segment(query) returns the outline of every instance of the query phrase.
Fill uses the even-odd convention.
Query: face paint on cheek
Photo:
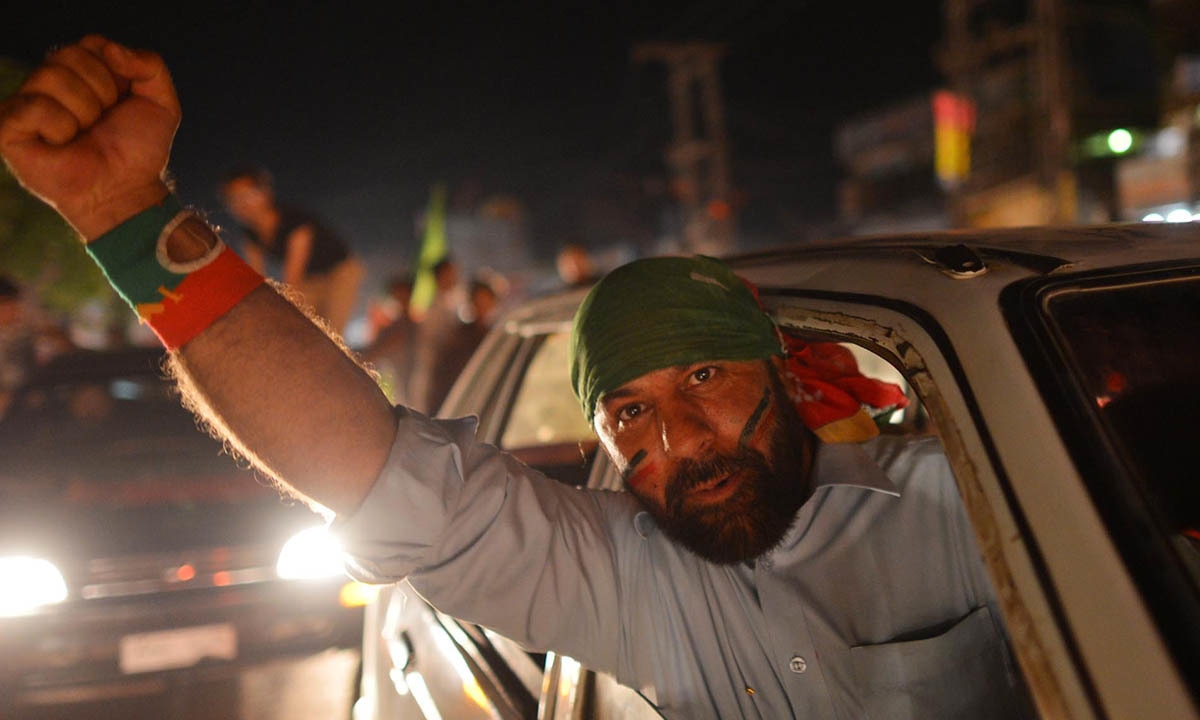
[[[642,478],[653,468],[652,464],[644,466],[638,471],[638,466],[644,461],[647,456],[647,452],[643,449],[639,449],[632,457],[626,467],[622,472],[622,479],[628,484],[636,484]]]
[[[741,433],[739,440],[739,445],[746,445],[753,436],[756,430],[762,421],[764,414],[770,406],[772,395],[770,388],[768,387],[764,389],[763,395],[759,403],[748,419]]]

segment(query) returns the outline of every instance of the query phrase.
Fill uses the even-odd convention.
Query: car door
[[[965,312],[948,296],[945,319],[935,303],[920,307],[881,294],[875,295],[762,288],[762,298],[785,330],[812,338],[851,343],[887,361],[905,377],[948,456],[1003,611],[1005,628],[1040,717],[1061,718],[1142,717],[1196,717],[1196,708],[1179,670],[1194,647],[1171,650],[1157,622],[1095,505],[1077,461],[1081,455],[1063,444],[1064,429],[1080,416],[1044,390],[1059,383],[1069,383],[1067,363],[1044,367],[1040,385],[1030,374],[1030,356],[1023,356],[1020,341],[1031,339],[1012,332],[996,297],[981,303],[982,311]],[[1195,612],[1195,584],[1187,598],[1174,598],[1189,608],[1176,619]],[[1194,288],[1177,299],[1185,308],[1197,305]],[[1088,429],[1075,427],[1065,434],[1086,432],[1094,445],[1105,444]],[[1018,302],[1007,304],[1012,315]],[[1094,302],[1094,294],[1078,302]]]

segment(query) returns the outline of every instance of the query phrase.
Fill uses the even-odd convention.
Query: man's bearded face
[[[807,495],[811,437],[797,416],[772,364],[763,361],[702,363],[650,372],[604,396],[598,408],[596,424],[603,444],[624,475],[629,488],[669,536],[708,561],[731,563],[754,559],[778,545]]]

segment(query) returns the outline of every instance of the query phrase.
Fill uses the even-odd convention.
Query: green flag
[[[433,186],[424,222],[424,236],[417,260],[411,302],[412,306],[419,312],[427,310],[432,303],[435,293],[435,282],[432,271],[434,266],[448,255],[448,244],[446,234],[446,190],[444,184],[438,183]]]

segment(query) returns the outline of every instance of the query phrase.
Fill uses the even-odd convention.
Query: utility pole
[[[948,211],[956,225],[967,221],[964,208],[973,197],[1023,176],[1041,191],[1043,213],[1034,222],[1073,222],[1077,212],[1069,153],[1072,126],[1068,76],[1070,68],[1065,56],[1063,0],[1028,0],[1026,21],[1013,26],[999,26],[978,15],[987,11],[981,0],[943,0],[946,32],[938,60],[952,91],[977,102],[987,99],[987,105],[978,105],[979,123],[972,144],[972,175],[963,186],[948,193]],[[1001,98],[995,93],[1004,71],[1020,67],[1029,89],[1028,96],[1013,94]],[[1022,134],[1020,128],[1028,128],[1028,147],[1021,148],[1013,142]],[[972,26],[985,28],[981,34],[972,33]],[[983,90],[991,81],[992,92]]]
[[[1033,11],[1036,33],[1034,66],[1038,79],[1038,109],[1034,125],[1041,139],[1040,162],[1037,170],[1040,182],[1052,204],[1051,218],[1056,224],[1075,220],[1075,208],[1068,190],[1068,150],[1071,130],[1070,111],[1065,74],[1067,65],[1064,61],[1062,4],[1060,0],[1036,0]]]
[[[645,43],[634,47],[633,58],[638,63],[661,61],[667,66],[667,86],[672,112],[673,138],[665,155],[683,215],[683,246],[686,251],[720,255],[733,249],[735,243],[732,212],[729,156],[718,70],[719,60],[726,50],[722,44],[698,42],[679,43]]]

